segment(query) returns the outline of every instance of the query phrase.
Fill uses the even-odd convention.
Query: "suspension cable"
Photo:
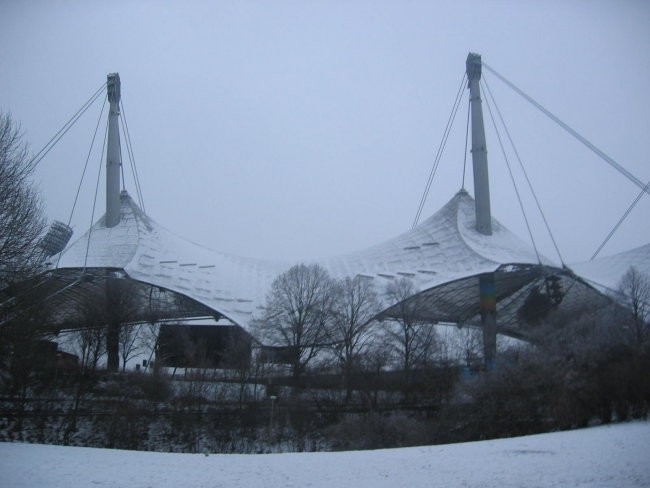
[[[508,171],[515,191],[526,226],[529,235],[539,264],[542,264],[540,256],[532,232],[520,195],[519,191],[517,187],[513,173],[504,147],[502,141],[495,119],[494,119],[490,103],[487,96],[485,100],[497,137]]]
[[[107,85],[105,81],[82,106],[63,126],[32,158],[28,164],[30,166],[36,167],[40,162],[49,152],[77,121],[99,97]]]
[[[557,254],[563,267],[566,266],[554,236],[538,198],[515,144],[512,138],[499,108],[488,84],[486,79],[483,77],[483,82],[491,99],[503,127],[505,131],[511,146],[516,156],[518,162],[535,202]]]
[[[417,210],[413,223],[412,228],[416,227],[418,223],[425,203],[433,180],[435,176],[443,152],[452,126],[454,121],[459,107],[466,76],[466,73],[464,73],[450,114],[447,123],[442,139],[434,159],[434,163]]]
[[[95,129],[93,135],[84,166],[80,180],[73,203],[67,224],[69,228],[71,224],[72,220],[82,185],[87,169],[89,161],[92,151],[100,123],[101,122],[107,99],[105,96]],[[55,266],[57,270],[63,253],[59,253],[58,256]]]
[[[104,98],[104,101],[100,113],[93,135],[88,153],[85,162],[81,177],[75,197],[68,221],[68,226],[70,226],[76,206],[80,192],[87,168],[98,130],[99,126],[101,122],[104,109],[106,104],[107,98]]]
[[[129,149],[128,138],[124,118],[124,110],[120,99],[120,114],[121,112],[120,122],[124,136],[126,144],[127,154],[131,168],[132,174],[134,174],[133,163]],[[120,162],[122,170],[121,173],[122,181],[122,185],[124,189],[126,189],[125,176],[125,172],[123,164],[122,155],[120,149]],[[137,184],[137,181],[134,175],[134,179],[138,201],[140,201],[140,195]]]
[[[4,326],[9,323],[17,317],[19,317],[21,313],[25,313],[42,304],[46,301],[58,295],[75,286],[81,282],[81,277],[80,277],[56,291],[29,305],[21,309],[12,317],[11,315],[3,317],[0,321],[0,327]],[[41,282],[36,284],[29,290],[21,293],[25,295],[41,284],[49,281],[50,277],[46,277]],[[10,301],[16,299],[13,297],[9,300],[3,302],[0,306],[4,306],[10,302]]]
[[[121,145],[121,141],[122,140],[118,139],[118,148],[119,162],[120,174],[122,182],[122,189],[126,189],[125,179],[124,172],[125,174],[123,163]]]
[[[128,122],[122,101],[120,98],[120,104],[122,116],[123,131],[125,135],[127,150],[134,179],[139,202],[141,208],[144,212],[145,210],[143,195],[134,155],[130,134],[128,127]]]
[[[461,189],[464,189],[465,185],[466,168],[467,158],[468,138],[469,134],[470,118],[471,105],[471,101],[468,97],[468,102],[467,121],[466,125],[465,146],[464,152],[463,171]]]
[[[581,135],[536,101],[485,63],[483,61],[482,66],[484,67],[496,76],[507,85],[541,111],[582,143],[609,164],[640,188],[646,193],[650,194],[650,189],[638,178],[628,171]]]
[[[639,193],[635,199],[627,209],[623,215],[615,225],[601,244],[595,252],[590,259],[590,261],[594,260],[610,239],[618,229],[636,205],[641,198],[646,192],[650,186],[650,181],[648,181],[643,190]]]
[[[10,297],[3,302],[0,302],[0,309],[1,309],[15,300],[17,296],[30,294],[31,292],[43,284],[48,282],[50,279],[50,275],[49,277],[46,272],[42,277],[42,278],[29,288],[21,291]]]
[[[93,226],[94,217],[97,201],[98,190],[101,177],[101,172],[103,164],[103,160],[102,160],[105,148],[106,148],[109,123],[107,119],[104,140],[101,153],[98,175],[96,185],[95,193],[93,201],[93,205],[91,215],[90,223],[86,248],[84,259],[84,271],[86,269]]]

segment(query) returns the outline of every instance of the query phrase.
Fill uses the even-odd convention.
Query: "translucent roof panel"
[[[360,251],[336,257],[314,261],[324,266],[334,278],[359,275],[373,281],[380,294],[389,282],[404,277],[410,278],[431,304],[428,314],[433,321],[466,321],[476,314],[478,302],[476,276],[499,270],[498,287],[499,299],[504,303],[526,285],[539,278],[542,269],[556,268],[556,264],[542,256],[538,258],[533,249],[493,218],[493,235],[485,236],[475,231],[474,200],[462,189],[447,204],[417,227],[385,242]],[[295,263],[253,259],[219,252],[188,241],[167,230],[142,212],[127,193],[121,194],[121,216],[119,224],[112,228],[107,228],[102,217],[83,235],[58,255],[51,258],[51,269],[58,273],[75,270],[104,268],[122,270],[128,278],[162,290],[168,290],[197,304],[197,309],[204,308],[247,329],[254,318],[260,315],[273,280]],[[395,304],[384,301],[386,310]],[[509,322],[517,322],[514,314]]]

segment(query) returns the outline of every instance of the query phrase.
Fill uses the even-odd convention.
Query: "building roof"
[[[575,272],[597,288],[605,292],[618,291],[619,283],[624,275],[630,267],[634,267],[640,272],[650,277],[650,243],[639,247],[610,256],[570,265]]]
[[[126,192],[121,193],[121,221],[114,228],[106,228],[103,216],[88,231],[52,260],[52,267],[62,270],[96,269],[101,268],[123,270],[131,279],[178,293],[190,298],[247,329],[254,317],[259,315],[273,280],[295,263],[260,260],[222,253],[185,240],[161,226],[143,212]],[[506,265],[541,265],[533,249],[493,218],[493,234],[485,237],[474,229],[474,200],[462,189],[443,207],[420,225],[392,239],[361,251],[318,261],[335,278],[360,275],[372,280],[380,291],[391,280],[407,277],[413,280],[419,290],[426,290],[483,273],[495,271]],[[555,264],[542,256],[541,263],[546,267]]]

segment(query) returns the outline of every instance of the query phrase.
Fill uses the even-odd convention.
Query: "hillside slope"
[[[572,431],[481,442],[413,448],[351,452],[250,455],[172,454],[39,445],[0,443],[0,485],[17,488],[41,486],[67,488],[71,486],[127,486],[131,488],[163,487],[309,487],[354,486],[358,488],[443,486],[447,488],[460,487],[616,487],[620,488],[650,486],[650,422],[635,422]]]

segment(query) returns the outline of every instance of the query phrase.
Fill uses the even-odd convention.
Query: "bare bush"
[[[347,416],[339,423],[329,429],[332,444],[335,450],[363,450],[414,446],[426,444],[431,441],[430,430],[430,425],[422,419],[412,415],[410,416],[404,413],[397,412],[387,414],[373,413]]]

